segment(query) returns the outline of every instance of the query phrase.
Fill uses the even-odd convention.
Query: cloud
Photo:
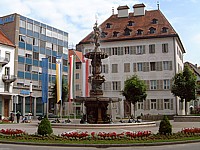
[[[1,16],[16,12],[27,17],[37,20],[54,27],[65,31],[69,33],[69,43],[74,43],[74,45],[78,43],[83,38],[92,31],[93,24],[95,23],[95,14],[98,14],[98,20],[99,24],[109,17],[112,13],[112,8],[114,7],[116,13],[117,6],[124,5],[128,5],[131,9],[132,12],[132,6],[137,3],[142,3],[138,0],[132,0],[134,1],[126,0],[73,0],[71,1],[61,0],[7,0],[5,1],[0,1],[0,6],[2,6],[0,12]]]

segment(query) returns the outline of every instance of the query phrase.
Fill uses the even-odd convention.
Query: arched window
[[[129,36],[132,30],[128,28],[125,28],[124,33],[124,35],[128,36],[128,34]]]
[[[137,31],[137,35],[142,35],[143,34],[143,30],[139,29]]]
[[[112,23],[111,25],[111,23],[107,23],[106,26],[106,28],[111,28]]]
[[[162,33],[167,33],[168,32],[168,28],[167,27],[163,27],[162,29]]]
[[[113,37],[117,37],[119,32],[114,31],[113,33]]]
[[[155,19],[152,20],[152,24],[157,24],[158,23],[158,19],[153,18]]]
[[[128,26],[133,26],[134,24],[134,22],[133,21],[129,21],[128,24]]]

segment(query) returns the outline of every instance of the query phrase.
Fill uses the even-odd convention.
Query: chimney
[[[129,16],[128,9],[129,11],[129,7],[127,5],[125,6],[120,6],[117,8],[118,12],[118,17],[128,17]]]
[[[133,6],[134,12],[134,16],[144,16],[145,14],[145,8],[144,10],[145,6],[142,2],[142,4],[136,4]]]

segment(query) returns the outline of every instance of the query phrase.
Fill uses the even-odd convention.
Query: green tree
[[[125,96],[126,100],[131,102],[133,104],[134,108],[134,118],[135,116],[135,104],[139,101],[145,100],[147,95],[146,92],[146,86],[144,82],[145,81],[140,80],[137,75],[133,75],[132,77],[128,78],[125,82],[124,89],[122,91],[122,95]]]
[[[62,81],[62,106],[63,104],[66,100],[66,99],[68,96],[68,86],[67,82],[64,78],[63,76]],[[55,101],[53,102],[57,103],[57,83],[55,81],[55,84],[52,90],[52,95]],[[60,103],[61,102],[58,103],[59,105]]]
[[[159,128],[159,134],[167,135],[168,134],[172,134],[172,126],[169,121],[167,117],[168,116],[164,116],[160,123]]]
[[[45,115],[44,119],[41,119],[43,120],[39,123],[38,130],[37,131],[39,135],[49,135],[53,133],[53,132],[50,121],[49,121],[47,117]]]
[[[183,72],[181,72],[177,74],[173,77],[173,82],[172,86],[171,91],[172,92],[174,96],[176,96],[180,97],[182,103],[185,99],[185,113],[187,116],[187,102],[191,102],[190,101],[195,99],[196,95],[196,91],[197,87],[196,82],[197,79],[195,75],[191,69],[190,69],[188,65],[185,65],[184,68]]]

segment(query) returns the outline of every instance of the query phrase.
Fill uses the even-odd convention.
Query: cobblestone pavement
[[[90,133],[91,132],[115,132],[120,133],[128,131],[141,131],[148,130],[152,132],[153,133],[157,133],[159,128],[159,125],[160,121],[157,121],[155,126],[129,127],[126,126],[126,127],[112,128],[113,127],[101,128],[102,127],[96,128],[82,129],[76,126],[76,127],[68,129],[65,127],[61,127],[53,128],[53,133],[56,135],[60,134],[64,132],[68,132],[77,131],[84,132],[86,131]],[[38,120],[34,120],[30,123],[22,123],[16,124],[18,123],[8,124],[0,124],[0,129],[18,129],[25,130],[27,133],[32,134],[36,133],[37,131],[37,127],[39,122]],[[178,122],[170,121],[172,125],[173,131],[174,132],[182,131],[180,130],[183,128],[189,128],[196,127],[200,128],[200,122]],[[73,123],[77,124],[78,121],[79,123],[79,120],[72,120],[72,125]]]

